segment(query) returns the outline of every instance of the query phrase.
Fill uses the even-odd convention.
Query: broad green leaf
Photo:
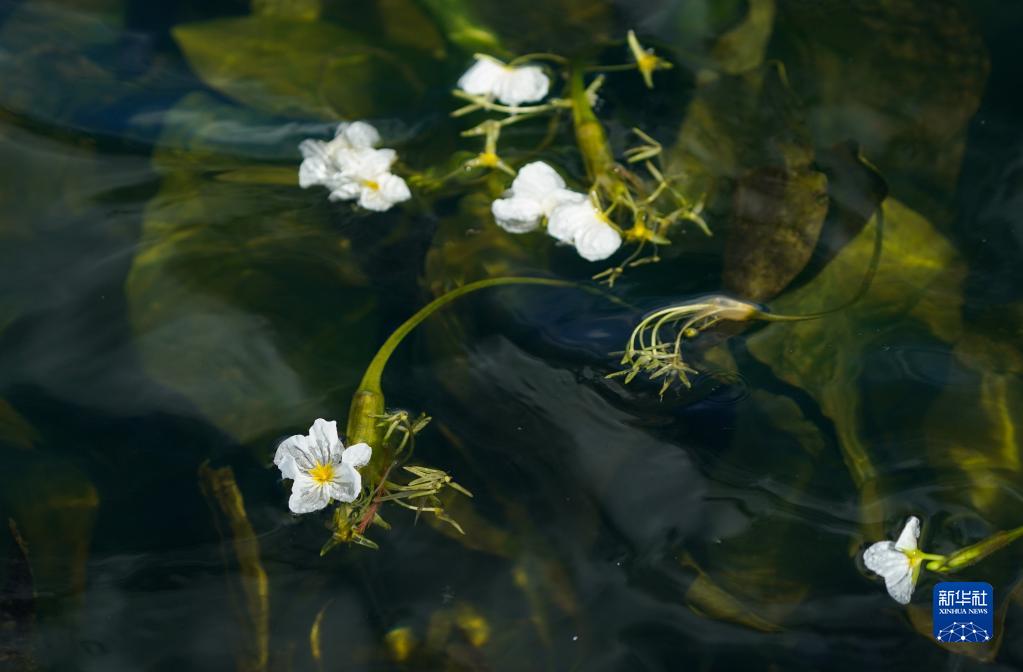
[[[292,169],[297,171],[296,140],[268,131],[269,121],[198,95],[186,98],[168,116],[168,125],[154,160],[164,172],[163,184],[146,209],[139,251],[132,264],[126,287],[130,317],[144,366],[152,377],[187,396],[201,413],[241,441],[304,429],[315,417],[341,418],[377,339],[370,315],[372,299],[349,239],[331,221],[332,213],[343,219],[354,211],[349,204],[328,204],[324,195],[289,186],[218,179],[248,167],[265,156],[287,156]],[[352,217],[351,229],[379,224]]]
[[[882,517],[877,498],[878,475],[861,432],[861,402],[858,384],[867,351],[885,345],[908,317],[922,323],[943,340],[953,341],[959,336],[960,284],[964,273],[953,246],[932,228],[928,221],[899,202],[889,198],[883,205],[885,218],[882,257],[869,291],[855,304],[815,320],[770,325],[748,340],[749,353],[769,366],[778,377],[805,390],[816,400],[824,414],[834,422],[838,440],[851,476],[863,497],[864,521],[876,526]],[[813,314],[841,306],[850,299],[870,265],[877,225],[876,218],[810,283],[777,299],[771,307],[775,313],[792,315]]]
[[[935,402],[925,425],[932,464],[965,476],[970,486],[963,491],[965,503],[996,525],[1014,526],[1020,523],[1015,503],[1020,476],[1023,471],[1020,452],[1020,442],[1023,435],[1023,354],[1020,349],[1023,320],[1023,310],[1017,307],[1014,315],[1012,309],[1003,311],[997,327],[1002,336],[994,336],[973,326],[954,347],[955,358],[965,370],[951,379]]]
[[[932,204],[953,192],[960,169],[968,122],[978,108],[989,69],[988,54],[976,22],[969,13],[969,4],[953,0],[934,0],[923,4],[915,0],[864,0],[822,3],[779,0],[778,24],[770,55],[786,63],[794,89],[807,104],[816,143],[822,147],[849,140],[858,141],[906,204],[932,218]]]
[[[176,26],[172,33],[192,67],[209,86],[255,109],[273,114],[313,117],[332,120],[340,118],[357,119],[399,112],[413,105],[425,86],[413,66],[399,55],[377,46],[361,35],[322,21],[307,21],[266,16],[250,16],[215,20]]]

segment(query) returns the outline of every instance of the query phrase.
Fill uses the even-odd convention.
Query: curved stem
[[[476,281],[453,290],[433,300],[400,325],[381,346],[367,368],[351,402],[347,426],[347,438],[350,443],[364,442],[375,448],[382,446],[381,428],[377,424],[385,409],[381,383],[383,371],[390,357],[404,338],[428,317],[447,304],[462,296],[485,288],[508,285],[538,285],[586,288],[567,281],[534,277],[502,277]],[[379,467],[380,461],[377,455],[383,452],[374,453],[373,463]]]
[[[398,327],[379,349],[367,368],[359,387],[359,391],[381,392],[381,376],[388,360],[395,350],[405,337],[428,317],[439,309],[458,298],[478,290],[502,285],[539,285],[569,287],[577,286],[576,283],[546,278],[530,277],[501,277],[476,281],[457,288],[433,300]]]

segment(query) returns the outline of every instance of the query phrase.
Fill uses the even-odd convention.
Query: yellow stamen
[[[334,465],[317,463],[308,473],[311,478],[319,485],[322,486],[333,480],[334,474]]]
[[[380,189],[380,185],[376,181],[370,180],[363,180],[362,183],[364,186],[374,191],[378,191]]]

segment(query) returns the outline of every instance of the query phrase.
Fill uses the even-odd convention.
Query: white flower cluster
[[[368,444],[361,443],[345,448],[338,436],[336,422],[317,419],[311,427],[308,435],[295,435],[281,442],[274,457],[274,463],[280,470],[283,478],[293,480],[292,493],[289,500],[289,508],[295,513],[307,513],[319,510],[327,506],[332,499],[341,502],[353,502],[360,496],[362,489],[361,474],[356,470],[368,464],[373,451]]]
[[[493,202],[492,211],[499,226],[512,233],[526,233],[539,228],[542,219],[547,219],[547,233],[560,241],[574,246],[580,255],[591,262],[608,258],[620,247],[622,240],[620,233],[586,195],[569,190],[560,175],[548,164],[539,161],[525,165],[520,169],[505,197]]]
[[[398,155],[393,149],[376,149],[381,137],[376,129],[366,122],[358,121],[339,125],[334,139],[329,142],[309,139],[298,145],[304,159],[299,170],[299,184],[303,188],[321,184],[330,190],[329,200],[358,200],[358,205],[371,211],[386,211],[395,204],[407,200],[412,196],[404,179],[389,172]]]

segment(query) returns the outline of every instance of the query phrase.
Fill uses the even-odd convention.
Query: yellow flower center
[[[378,182],[371,180],[363,180],[362,183],[365,187],[374,191],[377,191],[381,188]]]
[[[653,72],[656,68],[660,59],[652,53],[647,52],[640,55],[637,59],[637,64],[640,70],[645,73]]]
[[[333,480],[334,474],[334,465],[317,463],[308,473],[317,485],[322,486]]]

